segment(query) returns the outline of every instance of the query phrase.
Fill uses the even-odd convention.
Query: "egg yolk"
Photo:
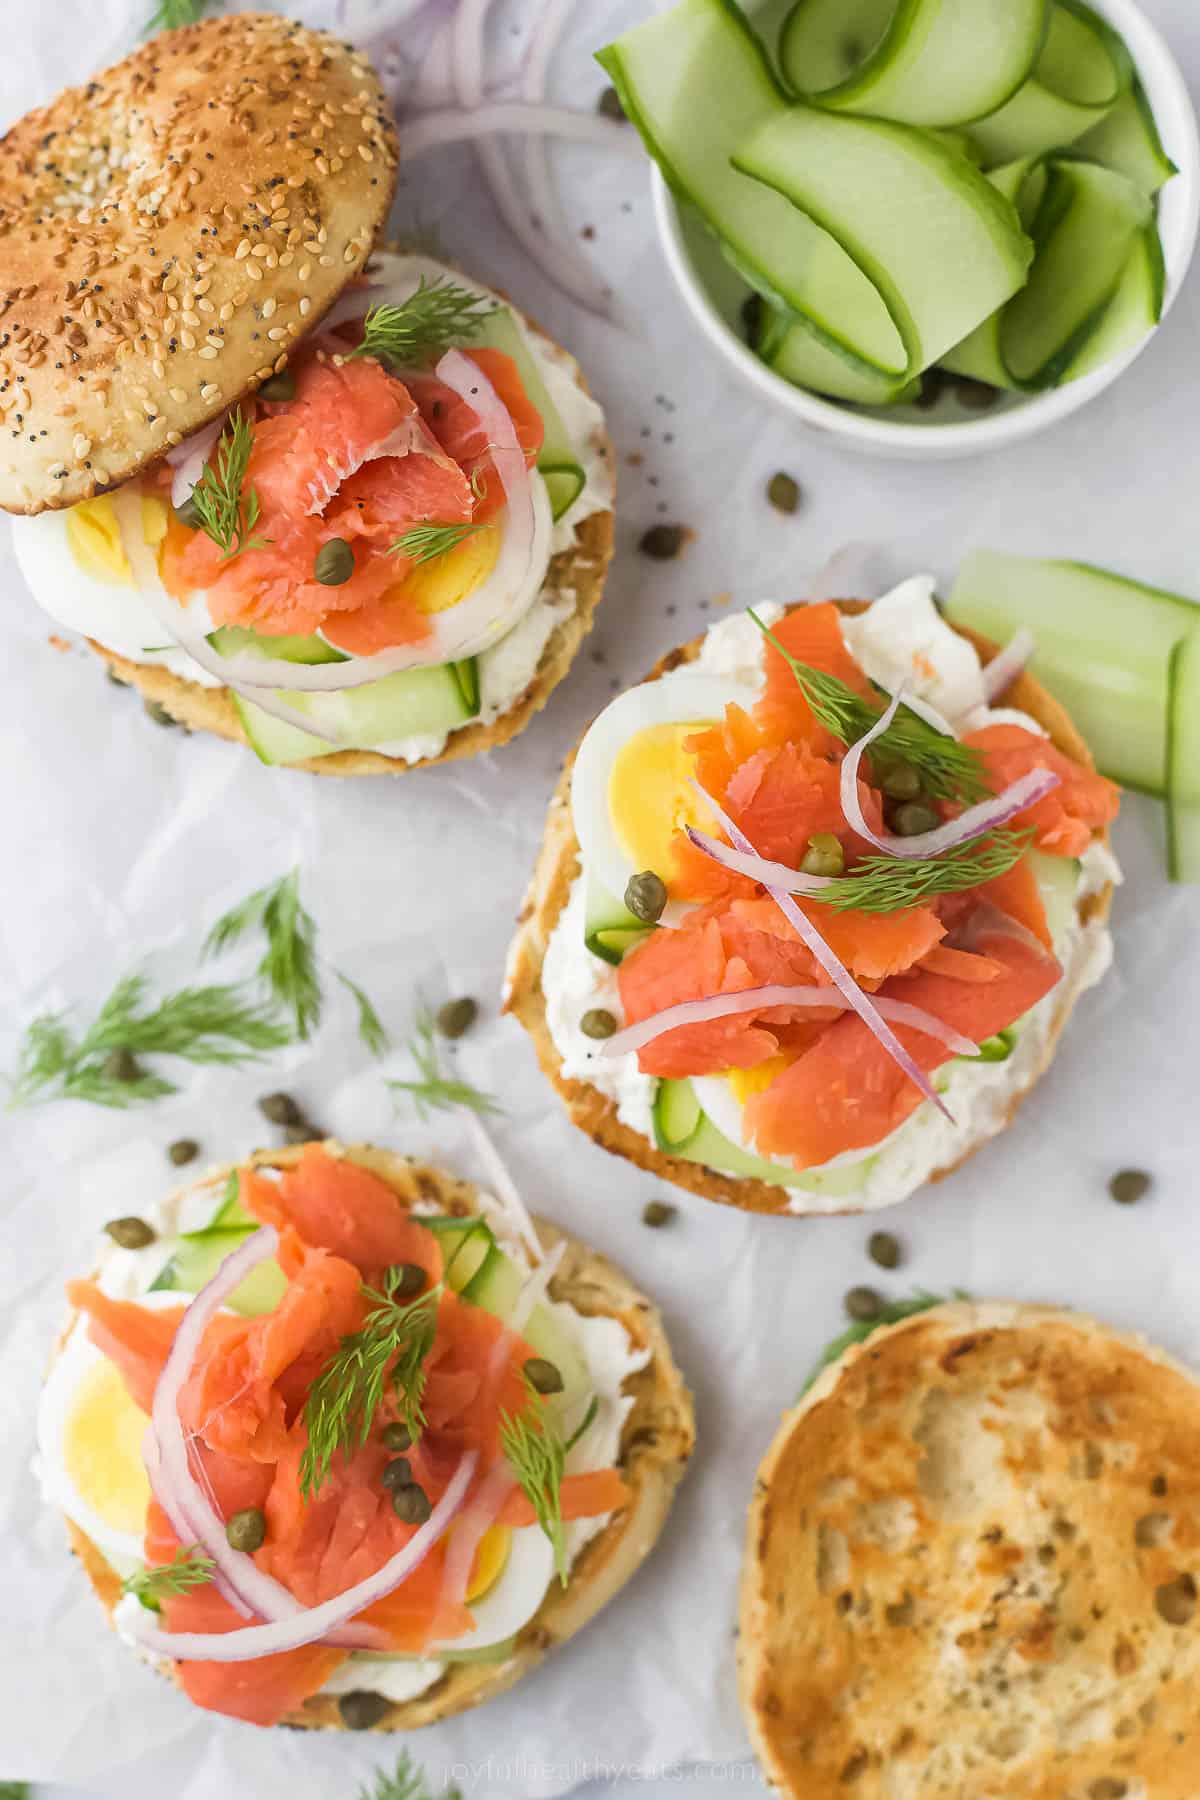
[[[730,1070],[726,1076],[731,1092],[740,1105],[744,1105],[752,1096],[766,1090],[780,1074],[796,1059],[792,1054],[780,1053],[751,1068]]]
[[[695,759],[684,743],[705,727],[703,721],[661,724],[645,728],[628,739],[614,758],[608,783],[608,804],[611,823],[621,848],[636,870],[651,870],[665,879],[670,868],[669,850],[673,835],[688,825],[712,832],[716,823],[689,783],[695,771]]]
[[[501,1525],[493,1525],[484,1532],[477,1547],[465,1597],[468,1604],[476,1601],[492,1588],[508,1562],[511,1545],[511,1528]]]
[[[148,1419],[129,1396],[117,1368],[106,1360],[91,1365],[77,1386],[65,1424],[63,1443],[64,1466],[74,1488],[86,1505],[114,1530],[138,1536],[144,1529],[150,1489],[142,1458],[142,1445]]]
[[[110,497],[105,495],[78,504],[68,510],[65,525],[68,546],[75,561],[90,578],[114,585],[132,585],[132,575],[121,537],[118,520]],[[156,548],[165,537],[168,529],[168,506],[161,498],[142,495],[142,525],[145,542]]]
[[[502,542],[502,530],[499,523],[489,523],[470,533],[450,551],[414,565],[404,578],[401,591],[427,617],[446,611],[462,602],[491,575],[499,556]]]

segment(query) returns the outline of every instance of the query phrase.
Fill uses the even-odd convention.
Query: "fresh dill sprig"
[[[42,1014],[28,1026],[15,1073],[10,1079],[9,1109],[69,1098],[120,1109],[178,1091],[164,1076],[139,1068],[137,1058],[153,1054],[176,1056],[196,1064],[238,1065],[289,1043],[291,1034],[272,1009],[256,999],[243,983],[187,987],[150,1004],[148,980],[140,973],[121,978],[81,1037],[68,1026],[66,1012]]]
[[[238,407],[231,415],[217,445],[216,463],[207,462],[191,494],[189,505],[198,525],[222,551],[224,560],[229,560],[246,550],[262,548],[270,541],[251,536],[260,515],[260,503],[255,489],[243,490],[253,442],[252,426]]]
[[[357,1800],[437,1800],[426,1774],[411,1758],[408,1752],[403,1751],[393,1773],[378,1771],[372,1786],[360,1788]],[[461,1790],[456,1786],[443,1791],[440,1800],[463,1800]]]
[[[433,360],[454,343],[472,337],[496,307],[494,302],[441,276],[429,283],[422,277],[416,290],[400,306],[384,304],[370,309],[365,316],[363,340],[347,360],[366,355],[402,367]]]
[[[530,1387],[531,1412],[501,1415],[500,1435],[502,1451],[534,1511],[538,1523],[553,1548],[556,1571],[563,1586],[567,1585],[568,1573],[561,1495],[567,1454],[592,1424],[599,1406],[595,1395],[575,1432],[565,1441],[542,1396]]]
[[[434,1341],[441,1290],[440,1284],[408,1302],[396,1299],[393,1288],[400,1271],[389,1272],[384,1291],[363,1287],[372,1305],[360,1331],[345,1337],[310,1390],[304,1413],[308,1439],[300,1464],[300,1492],[306,1500],[322,1486],[334,1455],[360,1449],[366,1442],[377,1412],[389,1388],[414,1442],[426,1424],[422,1405],[425,1381],[425,1361]]]
[[[435,560],[455,549],[468,537],[483,529],[483,523],[464,522],[460,523],[427,523],[413,526],[388,548],[386,555],[401,555],[418,565]]]
[[[409,1052],[419,1071],[420,1080],[388,1080],[387,1085],[392,1091],[409,1093],[420,1118],[427,1118],[430,1110],[464,1106],[481,1115],[496,1114],[503,1110],[493,1096],[445,1073],[441,1067],[434,1016],[422,1001],[415,1014],[413,1034],[408,1045]]]
[[[377,1058],[383,1056],[390,1047],[390,1037],[375,1008],[365,991],[347,975],[340,971],[335,971],[338,980],[354,998],[357,1009],[359,1036],[368,1051]]]
[[[834,878],[812,898],[837,910],[888,913],[920,905],[936,896],[969,890],[1006,874],[1029,848],[1033,838],[1032,832],[999,831],[982,844],[974,842],[926,859],[907,859],[884,855],[867,857],[857,862],[852,873]]]
[[[801,1390],[801,1395],[808,1392],[823,1370],[836,1361],[852,1346],[865,1341],[878,1329],[901,1321],[944,1303],[945,1297],[919,1289],[910,1299],[886,1302],[875,1318],[853,1322],[824,1348],[818,1361]],[[970,1298],[963,1289],[954,1289],[952,1296],[956,1301]]]
[[[209,0],[160,0],[158,7],[148,22],[143,35],[148,36],[159,30],[172,29],[197,22],[209,4]]]
[[[216,1567],[215,1560],[199,1551],[199,1547],[194,1545],[189,1549],[179,1548],[171,1564],[144,1568],[124,1579],[121,1588],[122,1595],[135,1597],[150,1610],[160,1610],[162,1599],[167,1596],[183,1594],[212,1580]]]
[[[870,747],[872,762],[906,761],[920,774],[922,788],[931,797],[965,803],[980,801],[989,795],[982,758],[976,749],[940,732],[903,703],[891,725]],[[867,734],[876,724],[884,709],[858,694],[837,677],[797,660],[750,608],[749,617],[786,662],[815,718],[829,733],[850,746]]]

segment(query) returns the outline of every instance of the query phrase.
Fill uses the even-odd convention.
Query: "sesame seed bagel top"
[[[69,506],[132,477],[276,371],[366,262],[392,201],[398,157],[394,120],[370,62],[350,45],[277,16],[246,12],[157,36],[110,70],[20,120],[0,141],[0,508],[22,514]]]

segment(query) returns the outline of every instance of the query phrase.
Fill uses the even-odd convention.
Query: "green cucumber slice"
[[[1168,675],[1169,697],[1167,740],[1167,812],[1168,872],[1173,882],[1200,883],[1200,627],[1194,627],[1173,649]]]
[[[1045,910],[1047,925],[1053,941],[1060,942],[1077,918],[1077,899],[1080,876],[1080,865],[1077,859],[1052,855],[1035,850],[1030,852],[1031,864]]]
[[[845,401],[866,406],[886,406],[914,397],[920,385],[905,375],[889,376],[855,365],[831,354],[804,319],[764,301],[762,319],[754,348],[767,366],[795,385]]]
[[[618,901],[589,873],[587,877],[585,912],[585,945],[590,952],[612,965],[619,965],[626,953],[647,934],[649,928]]]
[[[756,1157],[728,1139],[704,1113],[689,1081],[663,1081],[659,1083],[654,1106],[654,1129],[660,1148],[683,1160],[699,1163],[721,1172],[830,1197],[842,1197],[857,1192],[875,1157],[825,1171],[800,1171]],[[670,1134],[684,1130],[694,1114],[695,1124],[689,1135],[681,1139]]]
[[[1007,1028],[985,1040],[980,1044],[978,1057],[963,1058],[964,1060],[994,1063],[1006,1061],[1011,1056],[1016,1040],[1015,1035],[1011,1028]]]
[[[563,1377],[563,1388],[554,1398],[554,1404],[564,1417],[573,1416],[579,1405],[591,1395],[594,1387],[586,1361],[573,1340],[555,1318],[548,1306],[543,1303],[535,1306],[521,1333],[526,1342],[541,1356],[554,1363]],[[497,1246],[493,1246],[478,1271],[462,1290],[463,1298],[502,1319],[510,1316],[527,1275]]]
[[[705,1115],[689,1079],[659,1081],[653,1112],[653,1124],[658,1148],[673,1154],[680,1154],[695,1136]]]
[[[214,1277],[222,1262],[244,1242],[249,1233],[244,1229],[212,1229],[183,1236],[149,1291],[177,1290],[184,1294],[195,1295]],[[251,1316],[274,1311],[286,1289],[286,1280],[277,1263],[273,1259],[257,1265],[226,1302],[232,1309],[244,1315]]]
[[[369,748],[397,740],[452,731],[474,716],[463,693],[471,680],[477,694],[477,675],[464,680],[458,672],[463,665],[446,664],[401,671],[366,685],[336,693],[279,691],[278,696],[294,711],[324,727],[341,741],[334,743],[273,716],[240,693],[232,697],[250,742],[262,762],[279,765],[332,754],[341,747]]]
[[[235,1170],[228,1178],[219,1203],[205,1230],[238,1228],[248,1231],[255,1229],[258,1223],[241,1205],[239,1175]]]
[[[552,400],[531,350],[523,327],[508,308],[500,307],[486,315],[473,339],[474,343],[506,352],[516,363],[527,397],[542,417],[544,434],[537,465],[548,490],[553,520],[557,521],[577,499],[585,484],[585,473],[559,413]]]
[[[1103,771],[1126,786],[1160,796],[1166,789],[1166,728],[1169,660],[1175,644],[1200,621],[1200,612],[1191,601],[1086,564],[1032,559],[1000,551],[976,550],[964,559],[945,609],[949,618],[1004,643],[1022,623],[1033,628],[1038,644],[1029,668],[1068,709]]]
[[[899,376],[908,370],[904,344],[881,297],[836,242],[778,194],[738,172],[729,159],[761,122],[786,112],[785,99],[759,41],[733,0],[682,0],[674,8],[639,25],[597,55],[671,189],[701,217],[733,265],[762,295],[804,318],[827,353],[866,370]]]
[[[828,113],[798,104],[766,120],[733,155],[734,166],[783,194],[840,243],[882,296],[905,344],[909,375],[927,367],[1022,287],[1033,251],[1011,204],[970,164],[928,133],[888,121]],[[952,244],[955,278],[947,281],[945,263]]]
[[[462,1293],[485,1263],[490,1253],[496,1248],[494,1235],[483,1218],[466,1219],[450,1218],[423,1219],[419,1222],[438,1235],[443,1258],[445,1283],[453,1290]]]
[[[316,665],[348,661],[347,655],[328,643],[318,635],[292,635],[268,636],[246,628],[223,626],[209,634],[208,640],[221,655],[230,656],[246,651],[264,656],[307,665]]]
[[[971,334],[942,357],[941,366],[949,371],[980,381],[997,388],[1013,388],[1017,385],[1003,357],[1000,339],[1000,327],[1004,309],[1000,308],[979,324]],[[1040,194],[1042,163],[1040,157],[1023,157],[989,172],[987,178],[1002,196],[1013,205],[1024,227],[1028,227],[1037,208],[1029,206],[1031,195]]]
[[[970,133],[988,168],[1070,144],[1100,122],[1131,85],[1134,66],[1120,37],[1080,0],[1056,0],[1050,9],[1045,39],[1029,79],[1003,107],[971,125]]]
[[[962,124],[995,112],[1011,98],[1027,79],[1041,50],[1045,26],[1045,0],[1009,0],[999,7],[994,0],[796,0],[780,33],[779,60],[784,79],[796,94],[816,98],[823,107],[868,114],[910,124],[934,127]]]
[[[1078,154],[1122,173],[1152,195],[1179,170],[1164,150],[1147,94],[1135,73],[1130,88],[1100,122],[1075,141],[1074,148]]]
[[[1142,341],[1158,324],[1162,315],[1166,277],[1164,257],[1156,220],[1151,218],[1136,237],[1119,284],[1099,324],[1064,371],[1060,381],[1065,383],[1089,374]]]

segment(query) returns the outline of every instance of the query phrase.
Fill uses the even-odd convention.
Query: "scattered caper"
[[[422,1488],[416,1483],[409,1483],[396,1488],[393,1492],[392,1502],[395,1513],[405,1524],[420,1525],[428,1519],[432,1509],[428,1497]]]
[[[353,552],[346,540],[337,537],[327,540],[317,553],[314,564],[314,578],[320,584],[333,587],[345,584],[354,574],[355,566]]]
[[[193,492],[181,505],[174,507],[175,515],[180,524],[191,530],[197,530],[200,525],[200,517]]]
[[[369,1730],[379,1724],[392,1710],[393,1702],[382,1695],[374,1692],[357,1690],[340,1696],[337,1704],[343,1725],[350,1730]]]
[[[244,1552],[253,1552],[262,1546],[266,1536],[266,1521],[264,1513],[259,1508],[248,1508],[234,1513],[226,1522],[226,1538],[233,1549]]]
[[[401,1422],[397,1421],[389,1424],[384,1428],[381,1434],[381,1440],[385,1448],[395,1451],[404,1451],[410,1448],[412,1443],[412,1436],[407,1426]]]
[[[659,524],[649,528],[640,538],[639,547],[642,553],[656,560],[672,560],[680,555],[688,535],[684,527],[670,524]]]
[[[273,375],[261,385],[258,391],[259,395],[263,400],[271,402],[283,402],[292,400],[296,393],[296,380],[290,369],[286,368]]]
[[[884,794],[890,798],[899,801],[915,800],[921,792],[921,781],[919,773],[911,764],[903,761],[895,761],[887,765],[880,773],[879,784]]]
[[[815,833],[809,840],[809,845],[801,861],[801,871],[808,874],[832,877],[841,875],[844,871],[844,852],[840,841],[834,833]]]
[[[470,997],[461,997],[447,1002],[439,1009],[436,1019],[437,1028],[442,1035],[449,1039],[459,1039],[475,1024],[479,1010],[477,1001]]]
[[[797,511],[800,501],[800,486],[791,475],[781,471],[773,475],[767,483],[766,496],[769,503],[774,509],[786,514],[793,514]]]
[[[1114,1201],[1123,1205],[1135,1204],[1145,1196],[1151,1185],[1151,1178],[1145,1171],[1126,1169],[1118,1172],[1111,1178],[1108,1185],[1110,1194]]]
[[[883,1303],[879,1294],[872,1288],[865,1286],[856,1286],[846,1293],[843,1303],[845,1311],[851,1319],[862,1322],[877,1319],[883,1310]]]
[[[927,803],[916,801],[903,803],[895,809],[891,820],[892,828],[898,836],[914,837],[936,829],[941,821],[938,814]]]
[[[586,1011],[580,1021],[580,1028],[586,1036],[595,1039],[606,1039],[614,1035],[617,1029],[617,1022],[613,1014],[605,1009],[594,1008]]]
[[[662,1201],[652,1201],[647,1203],[643,1209],[642,1216],[643,1223],[652,1228],[661,1228],[670,1224],[676,1216],[677,1210],[674,1206]]]
[[[626,886],[623,903],[633,916],[646,923],[656,923],[666,906],[668,897],[666,885],[658,874],[650,870],[644,870],[632,876]]]
[[[178,722],[168,710],[158,702],[152,699],[146,699],[143,703],[143,709],[147,718],[152,722],[160,726],[171,728],[176,726]]]
[[[383,1470],[381,1478],[383,1486],[388,1489],[394,1489],[412,1484],[412,1471],[410,1461],[405,1457],[397,1457],[388,1463]]]
[[[563,1377],[557,1365],[545,1358],[536,1357],[527,1360],[523,1365],[526,1381],[537,1392],[544,1395],[561,1392],[564,1386]]]
[[[616,89],[612,86],[608,86],[599,95],[596,105],[596,111],[602,116],[622,123],[626,122],[627,117]]]
[[[1195,1613],[1197,1593],[1196,1583],[1190,1573],[1184,1573],[1171,1582],[1159,1586],[1155,1593],[1155,1609],[1166,1624],[1174,1626],[1182,1626],[1190,1623]]]
[[[104,1228],[107,1234],[122,1248],[133,1250],[142,1249],[155,1241],[157,1234],[147,1222],[136,1216],[125,1216],[108,1221]]]
[[[134,1082],[141,1077],[143,1071],[134,1054],[128,1048],[119,1048],[113,1050],[107,1055],[103,1064],[103,1073],[107,1078],[126,1083]]]
[[[195,1140],[187,1139],[181,1139],[172,1143],[168,1148],[167,1154],[172,1166],[182,1167],[195,1159],[199,1152],[199,1145]]]
[[[893,1234],[883,1231],[873,1232],[868,1241],[868,1253],[872,1261],[881,1268],[893,1270],[899,1266],[902,1260],[902,1248],[899,1241]]]
[[[426,1268],[414,1263],[407,1263],[400,1266],[392,1275],[389,1283],[391,1295],[395,1298],[403,1300],[411,1298],[420,1293],[426,1285],[428,1278]]]
[[[301,1122],[302,1116],[300,1108],[291,1096],[282,1092],[275,1092],[262,1097],[258,1102],[259,1110],[270,1122],[281,1125],[293,1125]]]
[[[325,1134],[304,1117],[284,1127],[283,1134],[285,1144],[298,1145],[321,1140]]]

